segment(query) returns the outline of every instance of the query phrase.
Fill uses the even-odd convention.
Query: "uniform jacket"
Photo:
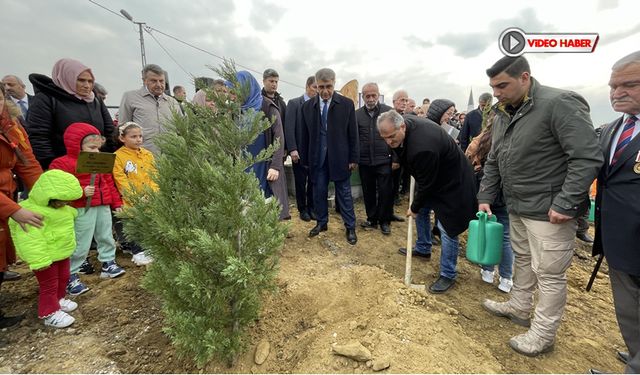
[[[425,206],[433,208],[448,234],[452,237],[464,232],[468,227],[469,221],[475,219],[475,214],[477,210],[476,191],[473,170],[468,160],[456,143],[439,125],[430,120],[411,115],[405,117],[406,128],[405,139],[401,148],[396,149],[400,156],[401,163],[416,180],[416,191],[411,210],[416,213]]]
[[[359,149],[358,130],[355,118],[355,109],[352,100],[334,92],[329,107],[327,125],[327,159],[330,181],[340,181],[349,178],[351,173],[349,169],[349,163],[359,163]],[[304,103],[302,110],[302,141],[299,147],[302,157],[303,165],[309,167],[311,181],[315,183],[320,165],[320,149],[321,107],[318,96]]]
[[[65,146],[68,151],[67,155],[61,157],[54,160],[49,167],[52,169],[60,169],[76,176],[79,181],[82,188],[83,189],[90,184],[91,174],[87,173],[76,173],[77,162],[81,147],[82,140],[87,136],[93,134],[100,134],[97,129],[86,123],[74,123],[65,130],[64,138]],[[104,173],[102,174],[97,174],[94,182],[95,192],[91,200],[91,206],[109,205],[113,209],[121,207],[122,203],[120,196],[115,186],[111,173]],[[73,207],[82,208],[86,206],[87,197],[83,195],[72,203]]]
[[[31,74],[29,78],[33,85],[37,95],[29,104],[27,130],[35,154],[43,169],[48,169],[51,161],[55,158],[65,155],[66,151],[63,138],[66,128],[73,123],[81,122],[93,125],[107,140],[104,150],[112,153],[115,149],[113,138],[115,128],[110,115],[104,103],[97,97],[89,103],[70,94],[54,84],[51,78],[40,74]]]
[[[478,202],[491,204],[502,186],[509,212],[531,219],[548,221],[548,209],[576,218],[584,214],[588,207],[588,190],[604,160],[591,122],[587,102],[576,93],[540,85],[535,79],[531,77],[531,88],[520,107],[511,116],[500,103],[494,105],[495,115],[492,136],[492,147],[487,159],[478,197]]]
[[[600,144],[604,153],[605,162],[598,175],[597,182],[595,221],[595,239],[593,249],[594,255],[604,252],[610,267],[635,276],[640,276],[640,174],[633,171],[640,151],[640,136],[635,136],[625,149],[612,168],[609,164],[609,157],[614,135],[623,123],[622,116],[604,127],[600,137]]]
[[[74,222],[77,215],[77,209],[69,206],[64,206],[60,208],[53,208],[48,206],[49,200],[54,199],[72,201],[81,197],[83,193],[76,177],[68,173],[58,170],[50,170],[41,175],[30,192],[28,199],[19,204],[24,208],[40,214],[44,217],[43,227],[39,228],[29,226],[28,231],[24,231],[17,222],[11,219],[9,223],[11,234],[18,256],[26,262],[32,270],[38,270],[49,266],[54,262],[69,258],[73,253],[76,247],[76,240],[74,226]]]
[[[126,191],[139,192],[148,186],[156,191],[157,186],[151,178],[151,174],[155,173],[154,157],[152,153],[142,147],[138,150],[133,150],[123,146],[115,152],[116,156],[113,171],[113,178],[119,193],[124,197]],[[126,199],[122,199],[126,206],[129,204]]]

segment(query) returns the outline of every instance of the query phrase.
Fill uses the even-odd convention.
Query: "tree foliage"
[[[235,77],[235,68],[232,62],[226,62],[215,72],[234,84],[228,95],[207,91],[208,96],[214,98],[217,110],[197,106],[188,110],[186,116],[175,115],[166,128],[166,132],[154,140],[163,154],[156,160],[157,172],[154,179],[160,189],[129,194],[128,199],[134,203],[126,212],[125,231],[130,238],[139,242],[155,259],[144,277],[143,286],[160,298],[163,307],[165,330],[180,353],[191,356],[200,367],[213,358],[231,361],[242,351],[245,327],[258,318],[262,293],[275,287],[278,253],[282,246],[287,228],[278,221],[279,206],[275,200],[264,198],[255,176],[245,171],[257,161],[268,160],[275,147],[268,148],[254,158],[245,149],[259,134],[271,125],[261,112],[241,111],[240,105],[248,93],[248,87],[240,87]]]

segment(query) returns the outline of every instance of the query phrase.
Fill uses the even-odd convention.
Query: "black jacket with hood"
[[[97,97],[91,102],[87,102],[68,93],[56,85],[51,78],[41,74],[30,74],[29,79],[33,85],[36,95],[29,107],[29,114],[26,129],[35,155],[43,169],[47,169],[52,160],[66,154],[66,150],[63,139],[63,135],[67,127],[72,123],[81,122],[90,124],[97,128],[107,140],[104,150],[110,152],[115,151],[113,122],[104,102]]]

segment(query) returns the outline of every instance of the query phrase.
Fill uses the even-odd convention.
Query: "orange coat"
[[[4,272],[8,264],[14,263],[16,259],[15,252],[9,231],[8,224],[9,217],[21,208],[14,200],[14,194],[17,186],[14,178],[14,174],[21,178],[27,188],[31,188],[43,171],[34,156],[26,132],[16,119],[7,121],[8,113],[5,106],[5,110],[0,116],[0,162],[0,272]],[[26,160],[26,165],[19,161],[14,150],[14,146],[20,149]]]

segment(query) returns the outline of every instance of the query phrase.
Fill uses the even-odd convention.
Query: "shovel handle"
[[[91,175],[90,182],[89,186],[94,186],[96,175],[97,174],[93,173]],[[92,195],[91,197],[87,197],[87,201],[86,205],[85,210],[88,210],[91,206]],[[95,193],[94,194],[95,196]]]

